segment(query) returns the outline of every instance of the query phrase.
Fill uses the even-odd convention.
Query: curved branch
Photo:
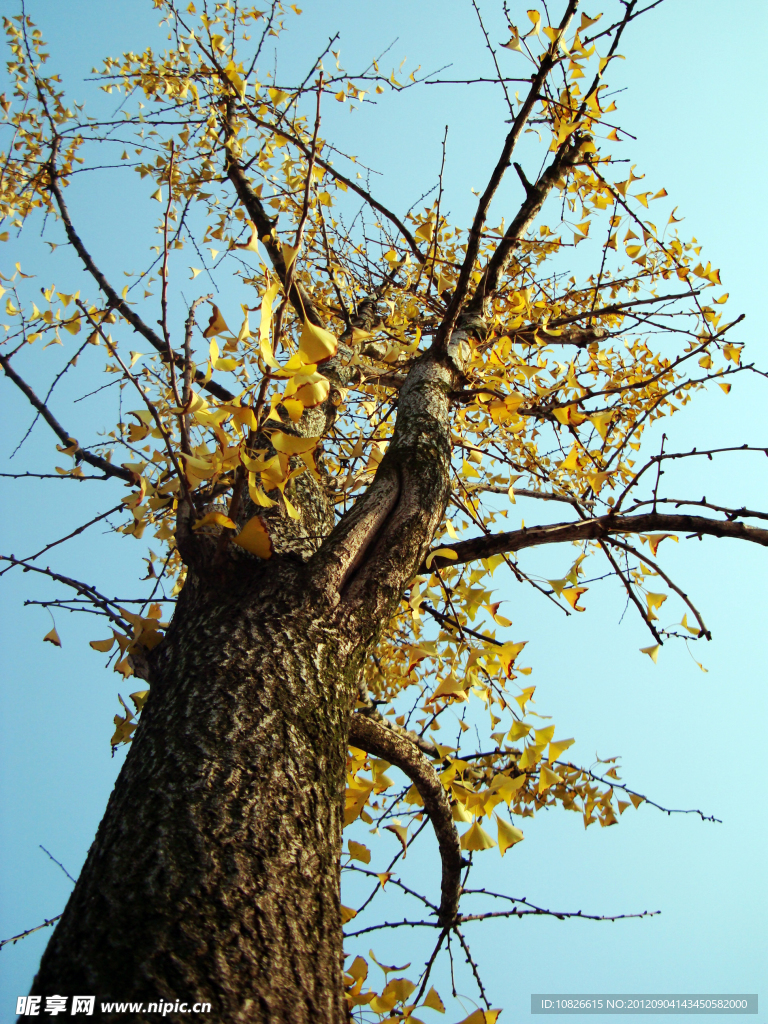
[[[438,916],[439,923],[446,927],[454,923],[457,917],[461,887],[462,858],[458,834],[453,821],[450,804],[442,784],[434,769],[419,752],[411,741],[378,724],[369,717],[354,713],[350,719],[349,742],[397,766],[413,782],[421,797],[434,829],[440,850],[442,865],[441,901]]]
[[[398,725],[386,717],[381,713],[368,693],[366,685],[362,681],[358,689],[358,698],[357,713],[369,718],[382,727],[410,741],[426,756],[436,760],[442,759],[438,749],[433,742],[404,727]],[[432,609],[425,605],[426,610],[432,612]],[[490,638],[483,638],[494,643]]]
[[[451,545],[441,545],[441,550],[455,551],[456,559],[439,556],[435,557],[431,565],[438,568],[540,545],[576,541],[598,540],[617,534],[639,534],[657,531],[675,533],[685,533],[701,537],[705,535],[745,540],[768,547],[768,529],[753,527],[737,521],[722,521],[691,515],[656,513],[648,513],[631,516],[617,516],[609,514],[603,517],[573,522],[542,526],[475,538]],[[431,571],[424,562],[418,572],[426,573]]]

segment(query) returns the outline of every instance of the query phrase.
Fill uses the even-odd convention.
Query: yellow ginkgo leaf
[[[55,627],[53,627],[43,638],[43,642],[47,641],[58,647],[62,646],[60,638]]]
[[[149,695],[149,690],[135,692],[129,695],[136,708],[137,712],[141,711],[146,703]]]
[[[304,408],[313,408],[321,404],[327,399],[330,392],[330,382],[324,377],[318,374],[313,374],[312,377],[316,378],[301,386],[297,391],[294,397],[303,404]]]
[[[269,559],[273,551],[273,546],[266,528],[260,516],[256,515],[249,519],[242,529],[234,539],[233,543],[262,559]]]
[[[362,329],[358,327],[352,327],[351,334],[348,340],[353,345],[371,337],[371,332]]]
[[[290,455],[306,453],[313,450],[317,445],[319,437],[300,437],[286,434],[281,431],[277,430],[272,433],[270,440],[275,450],[281,453]]]
[[[257,252],[259,239],[257,229],[253,221],[247,219],[246,223],[250,229],[251,233],[247,242],[234,245],[234,249],[239,249],[247,251]]]
[[[439,548],[430,552],[426,560],[426,569],[430,568],[435,557],[444,558],[453,561],[457,560],[458,555],[453,549],[447,548]]]
[[[555,726],[552,725],[544,728],[535,730],[535,740],[537,744],[543,744],[545,745],[552,740],[555,730]]]
[[[563,780],[561,776],[543,764],[540,769],[540,774],[538,792],[542,793],[552,786],[562,782]]]
[[[364,981],[368,974],[368,965],[364,958],[360,956],[356,956],[349,968],[348,967],[345,972],[355,980]]]
[[[549,748],[548,759],[551,763],[557,760],[564,751],[574,744],[575,740],[573,739],[565,739],[567,740],[554,741],[550,742]]]
[[[342,924],[346,924],[355,917],[357,916],[357,911],[351,908],[341,905],[341,914]]]
[[[293,505],[283,491],[283,500],[288,516],[294,520],[298,520],[302,517],[300,511]]]
[[[300,246],[291,246],[283,243],[281,251],[285,264],[286,271],[291,267],[295,260],[299,251]]]
[[[507,849],[524,839],[523,831],[513,826],[500,817],[496,816],[498,832],[498,844],[501,855],[503,856]]]
[[[497,1019],[501,1011],[499,1010],[487,1010],[478,1009],[458,1023],[461,1024],[496,1024]]]
[[[216,472],[214,465],[210,462],[182,452],[182,456],[185,460],[188,466],[196,476],[204,479],[209,478]]]
[[[606,410],[599,413],[594,413],[588,417],[598,431],[603,440],[605,440],[608,432],[609,426],[614,414],[613,410]]]
[[[260,349],[261,355],[267,365],[274,369],[279,369],[279,365],[275,359],[270,341],[270,331],[272,316],[272,304],[279,290],[279,283],[275,282],[266,289],[262,298],[261,309],[261,320],[259,329]]]
[[[545,744],[533,744],[526,747],[518,762],[518,768],[523,769],[530,768],[536,765],[540,759],[544,749]]]
[[[207,327],[203,332],[204,338],[211,338],[217,335],[227,333],[231,333],[218,307],[212,303],[212,313]]]
[[[659,544],[665,539],[669,538],[675,540],[673,541],[678,542],[678,538],[673,534],[666,533],[662,534],[648,535],[648,540],[649,546],[654,557],[656,556]]]
[[[591,18],[586,14],[582,12],[579,29],[579,33],[583,32],[585,28],[587,28],[592,25],[599,21],[602,16],[603,15],[599,15],[595,18]]]
[[[244,97],[246,88],[245,83],[238,73],[233,62],[231,60],[224,71],[227,78],[231,83],[242,100]]]
[[[489,849],[495,847],[496,843],[486,831],[475,821],[467,831],[461,838],[460,845],[462,849],[469,851],[477,852]]]
[[[335,336],[326,330],[305,320],[301,336],[298,354],[304,363],[321,363],[335,355],[338,348],[338,342]]]
[[[396,818],[390,825],[384,826],[385,829],[392,832],[399,838],[403,851],[403,856],[405,859],[407,852],[407,842],[408,844],[407,826],[403,826]]]
[[[89,645],[95,650],[104,653],[108,652],[113,645],[115,639],[113,634],[113,636],[105,640],[89,642]]]
[[[458,801],[452,805],[452,818],[453,822],[468,823],[473,820],[471,813]]]
[[[293,423],[298,423],[302,416],[304,409],[303,402],[294,398],[285,398],[281,403],[288,413]]]
[[[268,93],[274,105],[277,106],[285,102],[289,97],[290,93],[274,88],[269,88]]]
[[[517,792],[525,786],[527,777],[524,773],[514,778],[504,777],[497,777],[492,785],[491,789],[500,794],[509,807],[512,797]]]
[[[535,687],[526,687],[520,695],[514,698],[520,708],[522,713],[524,713],[527,702],[531,699],[533,694],[535,691]]]
[[[508,740],[513,741],[526,737],[530,731],[531,726],[515,720],[508,734]]]
[[[191,272],[192,276],[191,276],[190,280],[194,280],[199,274],[203,272],[201,268],[190,267],[189,268]]]
[[[348,847],[351,858],[366,864],[369,864],[371,859],[371,854],[370,849],[363,844],[350,840],[348,842]]]
[[[210,525],[216,525],[231,529],[236,530],[237,526],[231,518],[220,512],[209,512],[194,523],[192,529],[197,530]]]
[[[448,696],[456,694],[463,694],[467,686],[464,681],[455,677],[452,672],[448,674],[440,683],[429,699],[433,700],[438,697],[443,696]]]
[[[421,1005],[429,1008],[441,1013],[445,1013],[445,1005],[434,987],[430,987]]]
[[[570,406],[560,407],[553,409],[553,415],[558,422],[566,426],[577,426],[584,422],[587,417],[579,411],[577,405],[568,405]]]
[[[254,472],[249,472],[248,485],[250,498],[255,504],[261,507],[270,507],[274,506],[278,503],[266,496],[266,495],[256,482],[256,477]]]
[[[581,596],[586,593],[588,588],[576,586],[578,587],[566,588],[561,591],[561,595],[565,598],[575,611],[582,612],[586,610],[584,607],[579,606],[578,602]]]
[[[640,649],[641,653],[647,654],[651,659],[655,663],[657,663],[658,654],[660,649],[660,643],[655,645]]]
[[[414,231],[415,237],[426,242],[431,242],[434,234],[435,224],[431,221],[427,221]]]
[[[513,665],[516,658],[526,645],[527,641],[504,644],[498,652],[499,662],[507,675],[511,674]]]

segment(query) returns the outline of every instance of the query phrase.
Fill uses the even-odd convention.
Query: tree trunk
[[[32,990],[37,995],[96,995],[96,1017],[102,1000],[145,1003],[145,1013],[127,1013],[126,1020],[147,1021],[146,1004],[159,1001],[211,1002],[213,1021],[336,1024],[348,1019],[342,983],[342,936],[339,885],[348,725],[366,656],[423,559],[446,505],[449,466],[448,395],[456,380],[455,368],[423,360],[412,369],[401,391],[395,435],[370,487],[321,544],[303,545],[289,529],[281,549],[278,523],[270,522],[277,553],[266,563],[230,545],[222,564],[220,540],[176,534],[191,569],[165,640],[150,656],[151,691],[131,748],[79,880],[44,956]],[[320,486],[305,476],[302,516],[308,538],[324,517],[317,509]],[[171,1011],[168,1020],[186,1019]]]
[[[226,593],[190,578],[163,650],[165,669],[158,672],[137,733],[78,883],[42,961],[34,991],[44,994],[94,994],[104,1000],[212,1002],[214,1018],[224,1021],[340,1021],[345,1019],[341,974],[339,876],[347,722],[360,659],[350,660],[337,631],[326,626],[302,594],[298,573],[281,570],[272,587],[230,587]]]

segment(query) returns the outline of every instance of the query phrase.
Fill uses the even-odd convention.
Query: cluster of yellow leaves
[[[363,992],[363,986],[368,978],[369,964],[363,956],[356,956],[345,970],[344,981],[349,1010],[362,1005],[382,1018],[394,1021],[409,1021],[413,1024],[424,1024],[414,1013],[420,1009],[430,1009],[444,1015],[446,1006],[434,987],[430,987],[419,1003],[408,1003],[409,999],[417,992],[417,985],[404,977],[389,978],[390,974],[406,970],[410,964],[400,967],[381,964],[371,950],[370,957],[384,973],[385,983],[380,993],[368,987]],[[500,1011],[477,1009],[458,1024],[495,1024]]]
[[[665,189],[644,190],[634,165],[619,181],[606,145],[620,142],[602,79],[593,92],[582,88],[608,66],[589,33],[596,20],[584,15],[567,39],[530,10],[530,31],[512,27],[507,49],[525,55],[537,40],[565,71],[565,81],[539,101],[534,116],[552,153],[578,134],[583,161],[557,184],[563,221],[554,229],[540,222],[516,247],[490,310],[487,336],[473,339],[465,397],[453,410],[452,501],[425,567],[386,628],[365,676],[369,691],[395,723],[434,741],[445,724],[458,729],[458,743],[435,745],[435,763],[468,853],[498,848],[502,856],[524,836],[514,821],[554,804],[581,814],[585,825],[611,826],[637,797],[562,759],[574,740],[555,738],[555,727],[532,709],[534,688],[517,682],[532,671],[518,663],[527,642],[514,637],[493,593],[492,573],[503,565],[521,584],[534,583],[569,614],[585,610],[585,563],[600,545],[581,545],[570,568],[558,580],[526,575],[511,555],[453,566],[450,545],[465,536],[496,530],[515,513],[516,491],[562,499],[588,517],[605,513],[632,487],[648,426],[680,409],[710,381],[729,391],[725,377],[740,369],[742,347],[727,339],[722,309],[727,293],[705,303],[702,291],[720,286],[720,273],[702,258],[699,243],[679,237],[674,209],[661,229],[649,217],[666,199]],[[226,501],[236,474],[245,474],[253,504],[300,519],[294,481],[306,472],[321,480],[341,513],[369,485],[391,439],[397,393],[385,378],[405,373],[434,336],[467,249],[467,233],[448,223],[437,201],[407,216],[409,238],[382,218],[363,229],[347,229],[360,198],[358,162],[331,149],[321,134],[311,150],[313,114],[297,91],[260,78],[241,53],[261,12],[221,3],[211,12],[175,11],[159,0],[157,6],[176,19],[176,43],[162,56],[149,49],[104,62],[102,88],[120,93],[125,117],[120,137],[133,133],[135,169],[158,204],[158,228],[170,237],[163,255],[176,275],[175,251],[196,243],[191,280],[228,271],[243,285],[240,310],[226,298],[213,303],[192,370],[203,376],[182,408],[161,356],[131,352],[124,362],[141,391],[151,406],[127,413],[96,449],[133,474],[123,532],[141,540],[148,528],[167,551],[166,575],[183,587],[183,570],[175,546],[175,512],[182,489]],[[42,168],[50,153],[50,128],[33,92],[34,73],[17,18],[3,20],[13,54],[14,99],[0,103],[21,144],[4,155],[0,215],[14,228],[53,205]],[[47,309],[29,300],[18,263],[5,302],[7,341],[69,344],[85,326],[95,347],[101,339],[91,324],[114,330],[113,349],[125,345],[126,318],[100,303],[84,301],[90,323],[78,304],[79,290],[43,288]],[[421,799],[413,786],[398,788],[386,763],[350,750],[344,823],[392,833],[406,854],[412,822],[423,820]],[[330,329],[295,314],[264,262],[264,240],[220,177],[224,150],[247,166],[251,187],[275,221],[270,238]],[[350,1004],[393,1019],[415,1020],[419,1005],[441,1011],[442,1002],[433,988],[417,1006],[408,1002],[416,986],[400,976],[363,992],[368,964],[358,956],[345,977]],[[372,281],[379,287],[375,326],[351,332],[353,383],[334,392],[322,369]],[[38,76],[55,125],[72,129],[58,158],[60,181],[66,185],[83,145],[100,137],[65,103],[55,80]],[[117,671],[131,675],[131,652],[160,642],[163,626],[152,609],[146,617],[121,612],[133,630],[91,643],[101,653],[118,648]],[[213,511],[193,524],[202,533],[230,531],[234,544],[263,559],[272,554],[268,519],[256,514],[241,530],[224,511]],[[653,624],[668,596],[648,588],[656,574],[640,557],[628,576]],[[140,690],[116,718],[113,744],[129,741],[146,693]],[[322,439],[298,428],[330,398],[336,407],[336,423]],[[561,270],[575,245],[595,252],[595,273],[583,280]],[[476,285],[505,230],[486,225],[471,279]],[[147,269],[122,289],[123,301],[149,300],[156,280]],[[365,101],[367,80],[346,80],[330,94],[351,106]],[[354,838],[348,842],[349,859],[369,866],[375,853]],[[662,327],[673,309],[675,332],[648,340],[645,320]],[[235,397],[219,401],[203,391],[212,380],[223,382]],[[192,450],[181,451],[181,417],[189,422]],[[479,749],[467,750],[476,725],[488,738]],[[664,534],[641,538],[654,559]],[[464,1024],[484,1024],[497,1012],[477,1011]],[[40,35],[29,26],[34,50],[43,66]],[[109,351],[106,372],[125,374]],[[73,440],[59,450],[76,457]],[[657,644],[641,649],[656,661]],[[60,644],[55,628],[44,639]]]
[[[137,171],[168,204],[173,251],[189,241],[180,223],[181,206],[191,201],[202,216],[195,243],[219,245],[211,251],[216,267],[235,256],[258,263],[251,272],[235,266],[245,285],[258,289],[259,300],[234,321],[232,308],[211,306],[202,383],[224,376],[236,398],[218,402],[196,389],[186,410],[179,409],[159,357],[132,352],[126,360],[160,421],[146,408],[135,410],[108,435],[101,449],[108,459],[122,448],[132,455],[122,466],[134,474],[124,532],[141,539],[150,525],[156,539],[169,546],[169,575],[182,569],[174,547],[174,515],[181,488],[225,494],[237,471],[247,473],[250,497],[263,510],[280,503],[289,517],[298,518],[291,484],[301,472],[316,475],[319,441],[333,500],[345,508],[370,483],[391,436],[393,394],[377,375],[407,369],[439,318],[441,297],[453,286],[467,245],[463,231],[448,224],[435,203],[408,216],[420,259],[403,239],[382,231],[379,249],[347,234],[333,213],[356,180],[325,161],[325,140],[318,137],[300,252],[290,231],[302,216],[311,136],[297,93],[260,82],[236,54],[261,12],[220,5],[211,16],[191,6],[178,22],[178,43],[161,57],[149,50],[104,63],[103,86],[139,103],[123,117],[136,136]],[[687,403],[695,389],[740,365],[742,348],[725,340],[718,312],[698,298],[698,288],[719,285],[719,272],[699,259],[700,247],[677,237],[674,211],[664,237],[644,212],[666,192],[634,191],[641,174],[612,181],[610,159],[597,152],[601,133],[614,106],[600,103],[604,84],[585,94],[578,83],[589,68],[605,73],[605,61],[587,37],[594,20],[584,15],[568,40],[532,11],[530,32],[512,29],[511,50],[538,39],[568,67],[560,94],[540,100],[538,113],[548,124],[555,149],[576,131],[589,140],[583,152],[591,158],[558,184],[576,244],[596,236],[590,225],[600,216],[609,220],[603,271],[584,283],[538,272],[538,267],[564,251],[563,235],[542,224],[522,242],[508,266],[505,286],[494,300],[489,335],[475,342],[468,374],[471,400],[455,408],[454,490],[462,512],[445,519],[436,543],[451,544],[466,530],[489,529],[512,510],[486,500],[487,493],[546,492],[575,501],[590,512],[611,507],[619,491],[631,484],[645,429]],[[494,639],[471,646],[460,630],[479,615],[505,628],[487,582],[501,556],[469,568],[448,566],[415,584],[384,640],[368,684],[377,697],[394,700],[420,678],[422,661],[434,675],[423,701],[428,730],[436,730],[442,709],[466,703],[473,693],[489,710],[515,672],[518,644]],[[3,214],[17,227],[31,211],[51,204],[39,170],[46,136],[45,117],[29,99],[33,75],[17,19],[4,20],[14,60],[15,94],[2,108],[23,139],[3,181]],[[353,308],[377,264],[399,275],[382,297],[375,334],[353,334],[353,345],[375,342],[373,354],[352,356],[360,369],[357,386],[334,397],[339,413],[332,433],[323,439],[293,435],[288,428],[331,395],[321,364],[337,351],[338,303]],[[284,260],[335,328],[326,331],[284,309],[280,337],[275,336],[276,312],[285,298],[261,261],[259,233],[243,209],[224,202],[216,167],[224,141],[233,155],[249,162],[255,192],[280,220],[272,235],[280,239]],[[78,334],[86,319],[73,304],[80,292],[43,288],[48,309],[24,301],[13,276],[6,307],[9,340]],[[634,304],[652,299],[669,282],[687,288],[687,340],[682,350],[656,351],[633,326]],[[272,553],[268,525],[257,515],[241,531],[220,511],[195,523],[196,530],[232,530],[234,543],[264,559]],[[563,579],[545,581],[567,608],[583,612],[580,558]],[[455,595],[454,625],[426,636],[422,604],[444,605],[445,588]],[[56,124],[76,123],[80,114],[65,107],[54,78],[41,79]],[[486,232],[473,273],[475,282],[504,232],[504,222]],[[124,317],[86,301],[91,322],[124,328]],[[192,451],[180,452],[179,417],[186,412],[192,425]],[[179,113],[177,128],[153,122],[153,107]],[[123,289],[123,299],[155,280],[143,273]],[[63,183],[77,158],[73,151],[60,156]],[[224,97],[236,100],[226,126],[221,115]],[[257,428],[270,447],[253,448],[248,441]],[[343,94],[360,100],[364,91],[349,80]],[[648,621],[656,618],[660,601],[648,596]],[[152,160],[144,159],[148,131],[154,134]],[[28,27],[36,54],[43,45],[36,30]],[[252,333],[248,314],[260,312],[260,326]],[[108,356],[107,372],[122,372]],[[78,463],[61,473],[82,474]]]

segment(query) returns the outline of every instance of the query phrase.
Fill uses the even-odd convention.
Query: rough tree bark
[[[454,355],[439,361],[427,355],[415,364],[400,389],[395,436],[367,492],[335,527],[321,485],[305,473],[291,498],[304,510],[300,526],[275,512],[269,523],[276,554],[265,562],[212,536],[192,535],[182,509],[177,542],[191,569],[165,640],[147,658],[151,695],[81,876],[43,958],[33,991],[42,994],[98,993],[98,999],[144,1002],[182,999],[211,1002],[214,1021],[338,1023],[348,1018],[342,983],[342,932],[339,891],[346,750],[365,658],[424,557],[449,496],[449,396],[461,373]],[[386,749],[423,790],[428,811],[448,803],[418,747],[401,738]],[[444,863],[442,918],[456,914],[460,853],[455,833],[438,834]],[[381,751],[385,730],[369,720],[355,731],[355,743]],[[324,372],[343,374],[339,357]],[[459,353],[462,339],[458,331],[449,351]],[[241,523],[253,512],[243,500]],[[323,423],[301,424],[308,434]]]

